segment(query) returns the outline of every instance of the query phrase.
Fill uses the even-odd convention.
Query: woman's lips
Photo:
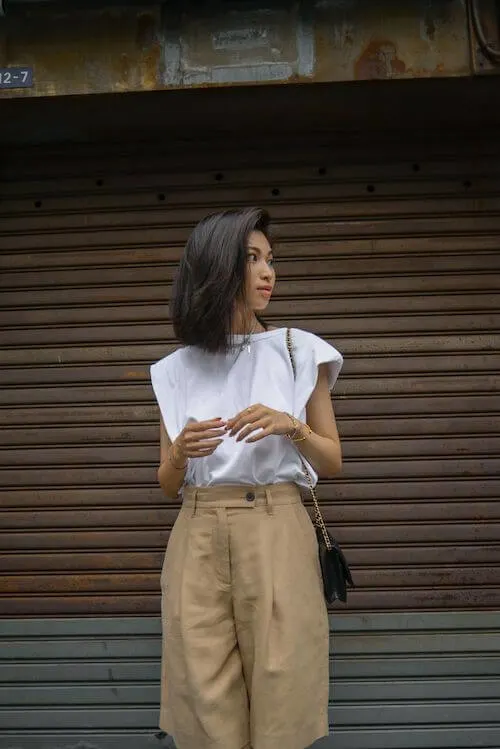
[[[272,293],[272,289],[270,288],[260,288],[258,289],[259,293],[260,293],[267,298],[271,297]]]

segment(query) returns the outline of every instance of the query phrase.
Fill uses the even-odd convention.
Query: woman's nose
[[[264,280],[268,280],[272,278],[274,272],[272,268],[266,263],[260,270],[260,274],[259,272],[260,277]]]

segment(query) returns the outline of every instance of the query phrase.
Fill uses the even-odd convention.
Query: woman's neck
[[[236,315],[232,327],[232,335],[246,335],[260,332],[264,329],[260,322],[259,322],[254,313],[244,318],[242,315]]]

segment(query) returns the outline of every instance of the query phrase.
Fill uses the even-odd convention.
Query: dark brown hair
[[[230,210],[208,216],[198,223],[187,241],[174,282],[170,310],[175,333],[181,344],[198,346],[209,352],[226,352],[231,344],[231,333],[237,297],[243,297],[247,264],[248,238],[251,231],[261,231],[269,240],[269,227],[270,219],[267,211],[257,208],[248,208],[241,210]]]

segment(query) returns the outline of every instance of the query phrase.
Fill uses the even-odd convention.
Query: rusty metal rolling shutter
[[[345,467],[338,479],[321,484],[320,492],[329,524],[346,549],[359,588],[350,597],[350,609],[489,608],[500,604],[498,388],[498,306],[500,203],[500,166],[483,141],[480,152],[472,153],[468,139],[417,144],[411,138],[349,146],[325,135],[255,143],[207,143],[107,148],[89,145],[4,154],[0,204],[2,368],[1,409],[1,609],[4,615],[152,614],[159,611],[159,569],[177,506],[167,503],[156,485],[158,417],[148,379],[148,364],[173,349],[172,330],[166,315],[169,284],[184,241],[193,224],[207,212],[231,205],[262,204],[270,208],[277,229],[279,285],[268,317],[271,324],[304,327],[334,342],[346,358],[334,400],[344,447]]]

